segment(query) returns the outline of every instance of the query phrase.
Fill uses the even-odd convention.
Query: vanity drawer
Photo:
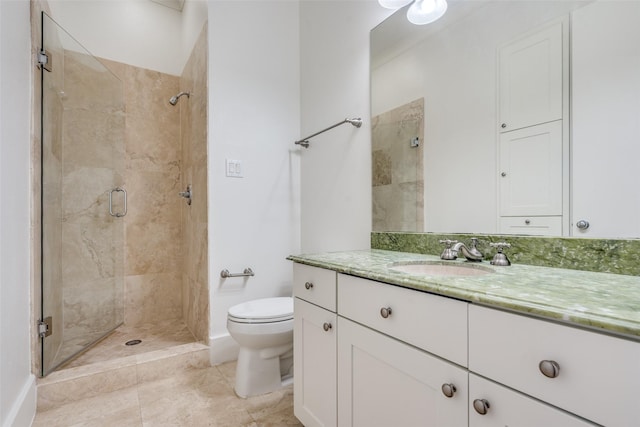
[[[547,236],[550,235],[562,235],[562,216],[546,216],[514,217],[504,217],[500,217],[500,233],[505,234],[539,235]]]
[[[640,343],[506,312],[470,305],[469,310],[469,369],[474,372],[595,422],[609,426],[626,426],[637,425],[640,383]],[[546,366],[552,369],[551,361],[556,363],[559,368],[557,376],[553,378],[544,375],[539,365],[543,361],[547,361]]]
[[[467,303],[418,291],[342,274],[338,274],[338,314],[342,316],[442,357],[462,366],[467,366]]]
[[[293,292],[294,296],[334,312],[336,311],[336,271],[295,263],[293,269]]]

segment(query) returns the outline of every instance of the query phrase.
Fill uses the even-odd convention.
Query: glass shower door
[[[124,313],[124,216],[126,212],[126,193],[123,187],[125,108],[122,82],[45,13],[42,17],[42,65],[42,86],[41,103],[42,119],[41,152],[42,190],[42,285],[41,317],[49,326],[40,326],[42,375],[48,374],[123,323]]]

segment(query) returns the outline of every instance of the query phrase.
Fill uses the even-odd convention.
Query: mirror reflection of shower
[[[173,106],[175,106],[177,103],[180,97],[181,97],[184,95],[186,95],[188,99],[190,95],[190,93],[188,92],[181,92],[177,94],[177,95],[170,98],[169,103]]]

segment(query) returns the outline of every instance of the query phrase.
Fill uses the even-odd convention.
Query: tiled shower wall
[[[421,98],[372,118],[372,231],[390,230],[397,231],[422,231],[424,227],[424,189],[423,170],[424,100]],[[410,140],[419,137],[419,146],[411,147]]]
[[[179,91],[179,77],[111,61],[103,61],[122,80],[126,113],[124,160],[125,166],[123,181],[128,194],[128,214],[124,217],[125,233],[124,255],[125,259],[124,320],[128,327],[161,320],[181,319],[182,236],[180,212],[182,200],[178,195],[180,188],[181,153],[180,140],[180,111],[167,101]]]
[[[209,320],[208,257],[207,222],[208,218],[207,209],[207,37],[207,25],[205,24],[189,58],[180,80],[180,90],[191,93],[189,98],[182,97],[178,105],[181,116],[182,166],[181,189],[186,189],[187,185],[192,185],[193,198],[190,206],[182,202],[182,232],[183,236],[182,269],[182,313],[189,329],[199,341],[208,342]]]

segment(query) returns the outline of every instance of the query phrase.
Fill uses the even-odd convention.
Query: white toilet
[[[227,327],[230,334],[240,346],[236,372],[235,390],[238,396],[243,397],[253,396],[273,391],[291,383],[293,378],[293,297],[279,297],[253,300],[233,306],[228,311]]]

